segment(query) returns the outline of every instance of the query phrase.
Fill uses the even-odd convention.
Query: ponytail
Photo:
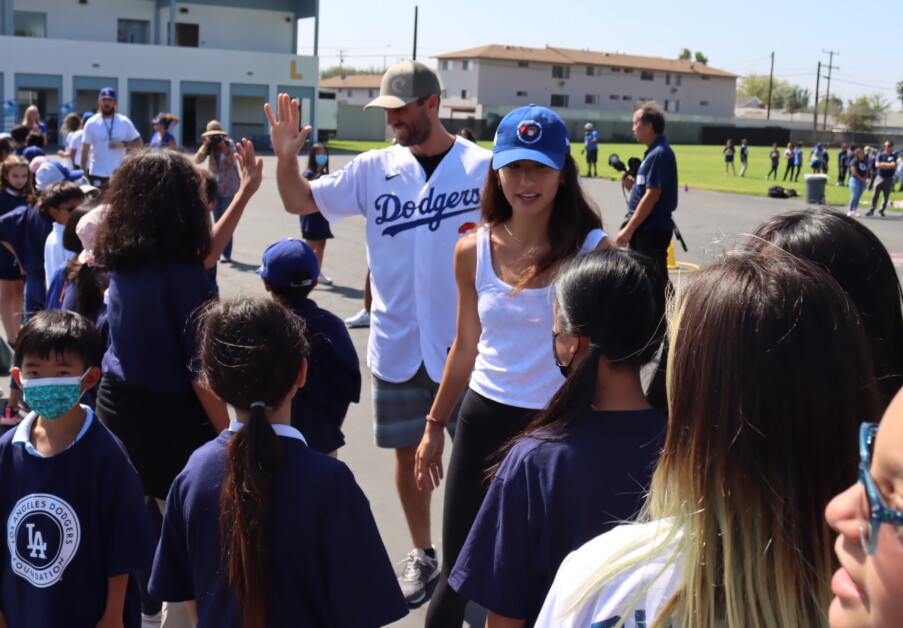
[[[228,582],[236,590],[244,628],[264,628],[270,584],[268,529],[270,506],[276,475],[282,460],[281,442],[266,417],[264,402],[255,402],[251,404],[250,418],[244,428],[234,435],[228,447],[228,462],[220,497],[220,515],[219,522],[223,556],[228,560]]]
[[[234,588],[241,612],[243,628],[262,628],[266,626],[272,579],[269,534],[269,524],[277,477],[282,463],[283,451],[280,439],[267,418],[266,407],[275,407],[284,402],[295,388],[308,351],[303,321],[275,301],[261,298],[240,298],[209,303],[201,316],[199,381],[229,405],[249,413],[249,419],[242,429],[233,435],[228,446],[226,466],[220,497],[219,527],[222,558],[230,586]]]

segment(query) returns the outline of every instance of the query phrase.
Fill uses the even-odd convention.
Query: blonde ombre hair
[[[670,333],[672,348],[668,363],[669,430],[641,520],[662,520],[653,532],[620,549],[611,562],[600,566],[570,599],[569,612],[577,610],[617,576],[641,566],[653,556],[666,556],[667,566],[677,565],[680,584],[649,625],[703,628],[753,626],[788,628],[826,626],[831,574],[835,568],[831,533],[822,515],[830,498],[855,480],[857,465],[856,435],[859,423],[880,413],[871,378],[870,357],[858,314],[836,281],[815,266],[786,254],[763,256],[747,253],[730,255],[695,274],[678,292],[671,306]],[[635,609],[651,586],[651,581],[630,602]]]

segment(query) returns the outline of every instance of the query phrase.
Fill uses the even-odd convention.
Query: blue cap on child
[[[314,252],[307,244],[300,240],[289,238],[285,238],[269,246],[264,252],[262,264],[255,272],[272,285],[286,287],[303,287],[313,285],[319,277],[319,267],[317,258]]]
[[[493,149],[492,168],[497,170],[517,160],[528,160],[538,162],[559,171],[564,167],[566,157],[570,152],[570,145],[566,127],[560,116],[550,109],[531,104],[512,111],[503,118],[496,132]]]

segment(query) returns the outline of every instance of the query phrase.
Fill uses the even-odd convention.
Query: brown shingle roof
[[[516,46],[488,45],[462,51],[436,55],[437,59],[489,59],[570,65],[574,64],[630,68],[654,71],[705,75],[737,79],[737,75],[689,60],[671,59],[552,47],[540,48],[532,48]]]
[[[382,78],[382,74],[359,74],[353,75],[336,76],[321,80],[318,87],[324,88],[347,89],[352,89],[356,88],[363,89],[379,89]]]
[[[434,58],[441,59],[463,59],[476,58],[521,61],[527,61],[569,65],[574,63],[552,48],[533,48],[517,46],[488,45],[467,50],[439,55]]]

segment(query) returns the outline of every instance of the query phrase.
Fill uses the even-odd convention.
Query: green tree
[[[692,53],[690,49],[688,48],[683,48],[678,58],[678,59],[685,60],[690,60],[692,57]],[[903,84],[903,82],[900,83]]]
[[[791,113],[809,108],[811,95],[810,90],[794,85],[790,85],[784,92],[780,94],[781,100],[781,107],[788,107]]]
[[[817,111],[820,115],[824,114],[826,106],[829,115],[839,116],[844,110],[844,103],[838,96],[830,96],[828,100],[822,99],[818,102]]]
[[[704,65],[708,65],[709,58],[706,56],[701,52],[697,51],[696,53],[695,51],[695,61]]]
[[[865,96],[861,96],[853,100],[849,100],[845,109],[837,118],[853,132],[868,132],[874,129],[874,124],[879,118],[884,113],[889,109],[890,105],[879,93]]]
[[[811,95],[809,90],[783,80],[773,80],[771,96],[771,106],[775,109],[781,109],[787,106],[794,112],[808,108]],[[739,83],[737,89],[738,96],[745,99],[756,97],[764,103],[768,103],[769,81],[769,76],[760,74],[751,74],[742,78]]]

